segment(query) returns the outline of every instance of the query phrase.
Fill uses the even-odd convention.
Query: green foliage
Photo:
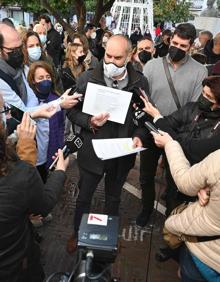
[[[13,5],[17,4],[21,6],[25,11],[32,12],[45,12],[45,10],[42,6],[40,2],[40,0],[36,1],[37,0],[16,0],[14,1],[10,0],[6,0],[4,1],[0,1],[0,4],[3,5]],[[72,6],[73,8],[73,1],[71,0],[50,0],[49,2],[51,7],[55,8],[58,11],[63,15],[69,12],[71,8]]]
[[[96,10],[96,2],[98,1],[90,0],[86,0],[85,2],[87,10],[87,11],[91,12],[95,12]]]
[[[180,1],[172,0],[162,0],[156,3],[154,1],[154,15],[155,21],[160,22],[167,21],[178,22],[182,22],[187,21],[190,17],[190,13],[189,9],[190,7],[190,3],[185,0],[178,0]]]

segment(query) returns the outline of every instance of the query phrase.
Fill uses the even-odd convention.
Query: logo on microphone
[[[76,135],[70,134],[66,139],[67,142],[71,142],[75,139]]]
[[[82,147],[83,143],[81,138],[77,137],[74,142],[74,143],[78,149]]]

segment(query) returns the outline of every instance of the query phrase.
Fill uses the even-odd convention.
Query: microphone
[[[133,121],[136,126],[141,127],[145,127],[150,131],[152,131],[158,134],[160,134],[160,133],[156,127],[150,122],[149,123],[149,118],[148,114],[146,114],[143,110],[139,109],[138,109],[134,111],[133,116]]]
[[[62,150],[63,151],[64,159],[70,154],[71,154],[77,151],[82,147],[83,143],[83,137],[79,134],[71,134],[66,138],[65,143],[65,144]],[[58,157],[56,157],[56,158],[50,166],[49,169],[51,172],[54,169],[56,164],[58,160]]]
[[[139,109],[143,109],[145,107],[144,103],[140,97],[141,97],[141,96],[147,100],[148,100],[148,98],[145,92],[145,91],[140,88],[134,87],[136,88],[134,88],[130,91],[133,93],[132,98],[132,103],[135,103],[136,105]]]

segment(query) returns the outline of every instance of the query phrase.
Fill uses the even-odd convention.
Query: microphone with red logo
[[[82,147],[83,143],[83,137],[79,134],[71,134],[66,138],[65,143],[65,144],[62,150],[63,151],[64,159],[67,158],[68,155],[73,153],[77,151]],[[58,157],[56,157],[56,158],[53,162],[49,168],[50,171],[54,170],[57,162],[58,161]]]

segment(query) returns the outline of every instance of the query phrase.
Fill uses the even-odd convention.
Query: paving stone
[[[119,237],[120,247],[120,251],[115,262],[112,267],[112,276],[123,282],[176,282],[180,281],[177,277],[177,265],[174,261],[170,260],[164,263],[157,263],[154,258],[157,250],[162,241],[161,232],[164,220],[164,216],[155,210],[150,222],[155,221],[152,239],[150,232],[150,227],[143,229],[139,229],[134,225],[135,218],[140,209],[140,200],[125,190],[123,190],[120,212],[120,232]],[[61,197],[58,203],[52,212],[53,216],[53,220],[37,230],[44,238],[41,244],[42,254],[42,259],[47,277],[52,273],[60,271],[71,272],[76,262],[76,256],[68,254],[65,249],[66,242],[73,230],[73,218],[75,207],[75,201],[77,193],[78,172],[76,160],[71,160],[71,165],[67,172],[68,178]],[[103,181],[101,181],[95,194],[92,204],[92,211],[102,213],[104,202]],[[139,190],[138,176],[139,159],[137,159],[136,165],[131,171],[127,181]],[[163,180],[161,185],[157,185],[157,191],[164,186]],[[148,268],[148,279],[146,276]],[[151,243],[151,253],[150,250],[150,241]]]

